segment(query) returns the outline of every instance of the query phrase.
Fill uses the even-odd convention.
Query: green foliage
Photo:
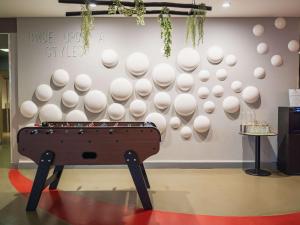
[[[164,45],[164,56],[168,58],[171,54],[172,36],[172,28],[171,17],[169,13],[169,9],[166,7],[164,7],[161,12],[158,18],[160,24],[161,30],[161,38],[163,39]]]
[[[85,3],[87,4],[81,6],[81,14],[82,18],[81,27],[81,37],[82,37],[84,53],[86,53],[86,51],[89,47],[89,43],[91,32],[91,31],[93,28],[94,22],[94,18],[90,9],[89,8],[88,3]]]
[[[130,16],[135,16],[136,18],[137,25],[145,25],[144,16],[145,12],[146,14],[146,9],[145,9],[143,0],[134,0],[135,6],[136,7],[127,7],[123,6],[120,0],[113,0],[113,5],[110,5],[108,8],[108,13],[111,15],[118,14],[116,13],[123,14],[121,15],[132,17]]]
[[[202,9],[204,5],[205,4],[200,4],[198,8],[199,9],[192,9],[191,14],[187,19],[186,26],[186,40],[187,42],[190,38],[194,48],[196,45],[197,44],[198,46],[201,40],[203,44],[204,32],[204,25],[206,18],[206,11]],[[197,39],[197,43],[196,42]]]

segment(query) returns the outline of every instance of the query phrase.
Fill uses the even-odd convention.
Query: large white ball
[[[245,102],[251,104],[257,102],[260,96],[260,92],[259,92],[258,88],[257,88],[253,86],[249,86],[245,88],[242,93],[242,97]]]
[[[208,131],[210,129],[211,125],[210,120],[205,116],[204,116],[201,115],[196,117],[193,123],[193,128],[194,128],[196,132],[200,133],[204,133]]]
[[[230,113],[235,113],[239,111],[240,107],[240,102],[238,98],[234,96],[228,96],[230,97],[226,97],[223,101],[223,104],[222,105],[225,112]]]
[[[20,107],[20,111],[23,116],[27,118],[31,118],[35,116],[37,114],[38,110],[38,108],[35,103],[29,100],[27,100],[22,103]]]
[[[45,104],[40,110],[39,114],[39,118],[41,122],[58,122],[62,120],[62,113],[60,109],[57,105],[51,104]]]
[[[52,80],[55,85],[59,87],[62,87],[66,85],[69,81],[69,75],[67,71],[63,69],[59,69],[55,70],[52,76]]]
[[[42,84],[38,86],[35,91],[35,95],[37,99],[44,102],[50,100],[51,96],[52,98],[53,92],[50,86],[46,84]]]
[[[180,134],[183,139],[187,139],[186,140],[191,138],[192,136],[192,129],[190,127],[186,126],[185,126],[181,128],[180,133]]]
[[[205,82],[209,80],[210,78],[210,72],[207,70],[201,70],[198,74],[198,76],[200,80],[200,81]]]
[[[154,99],[154,103],[155,107],[156,107],[161,110],[164,110],[168,108],[171,104],[171,99],[170,95],[166,92],[159,92],[155,95]]]
[[[155,113],[152,113],[148,114],[146,118],[145,117],[145,122],[151,122],[155,124],[157,128],[160,132],[160,133],[164,133],[166,129],[166,122],[167,124],[165,117],[159,113],[153,112]]]
[[[89,111],[93,113],[99,113],[103,111],[106,107],[107,103],[107,99],[106,95],[102,92],[98,90],[91,90],[85,95],[84,100],[85,108]]]
[[[237,61],[237,57],[235,55],[231,54],[229,55],[227,55],[225,59],[225,62],[227,65],[232,67],[236,65]]]
[[[213,113],[216,107],[214,102],[210,101],[206,101],[203,105],[203,108],[206,113]]]
[[[91,79],[88,75],[84,74],[80,74],[76,76],[75,81],[75,85],[76,89],[83,92],[87,91],[91,88],[92,84],[92,80]]]
[[[259,78],[257,79],[261,79],[265,78],[266,72],[265,74],[265,69],[261,67],[257,67],[256,69],[255,67],[254,73],[254,77]]]
[[[118,101],[124,101],[128,100],[131,96],[133,91],[133,87],[131,83],[131,82],[124,78],[118,78],[114,80],[113,80],[110,86],[110,91],[112,98]]]
[[[141,76],[147,73],[148,69],[149,69],[150,63],[148,57],[144,53],[138,52],[137,52],[130,54],[126,61],[126,67],[129,73],[135,76]]]
[[[199,66],[200,60],[200,56],[198,52],[195,49],[191,48],[183,48],[179,53],[177,57],[177,63],[182,70],[187,71],[189,72],[194,70]]]
[[[300,47],[299,43],[300,42],[296,40],[292,40],[288,43],[288,47],[289,51],[294,52],[298,52]]]
[[[68,122],[87,122],[88,120],[88,119],[85,113],[79,110],[73,110],[69,112],[66,116],[65,121]]]
[[[158,86],[163,87],[167,87],[171,85],[174,82],[175,78],[175,71],[173,67],[168,64],[164,63],[157,64],[154,68],[152,72],[152,76],[153,80]]]
[[[264,26],[260,25],[262,24],[258,24],[254,26],[252,31],[254,35],[258,37],[262,35],[263,35],[264,31]]]
[[[104,50],[103,51],[101,57],[101,61],[104,66],[108,68],[113,68],[118,64],[119,60],[119,59],[118,55],[116,51],[112,49],[106,49]]]
[[[129,107],[129,110],[132,116],[138,118],[144,116],[147,110],[147,106],[145,102],[141,100],[135,99],[137,100],[132,101]]]
[[[183,73],[179,75],[176,80],[176,85],[179,90],[184,91],[188,91],[193,87],[194,83],[194,79],[192,75],[185,73]]]
[[[222,81],[226,80],[226,79],[228,75],[228,71],[227,73],[226,69],[218,69],[216,72],[216,76],[218,80]]]
[[[193,114],[195,112],[197,104],[194,96],[190,94],[184,93],[185,94],[180,94],[176,96],[174,103],[174,106],[175,110],[179,115],[184,116],[189,116]]]
[[[171,128],[176,129],[178,129],[181,125],[181,120],[177,117],[172,117],[169,122],[169,123],[171,127]]]
[[[285,19],[286,18],[279,17],[275,19],[274,24],[277,29],[284,29],[286,27],[287,23]]]
[[[147,96],[151,94],[152,90],[153,87],[151,82],[147,79],[140,79],[136,82],[135,87],[135,92],[139,95],[143,97]]]
[[[78,104],[79,100],[79,96],[78,95],[75,91],[71,90],[68,90],[64,92],[62,96],[62,101],[63,105],[69,108],[73,108],[74,107]]]
[[[233,83],[232,81],[231,88],[232,90],[237,93],[240,93],[242,90],[243,85],[242,82],[238,81],[234,81]]]
[[[257,46],[257,53],[262,54],[266,54],[268,52],[269,48],[267,44],[263,42],[261,44],[260,42]]]
[[[208,88],[206,87],[200,87],[197,92],[198,97],[202,99],[206,99],[208,97],[210,92]]]
[[[222,97],[224,93],[224,88],[220,85],[215,85],[212,90],[212,94],[216,97]]]
[[[274,66],[278,67],[282,65],[283,64],[283,60],[281,56],[279,55],[275,55],[273,56],[272,56],[271,60],[271,64]]]
[[[118,121],[122,119],[125,115],[125,110],[124,106],[118,103],[113,103],[108,107],[107,112],[109,116],[109,118],[115,121]]]
[[[223,49],[221,47],[217,46],[213,46],[209,48],[207,52],[207,58],[210,63],[214,64],[218,64],[223,60],[224,56]]]

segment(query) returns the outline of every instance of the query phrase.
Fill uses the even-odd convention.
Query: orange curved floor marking
[[[146,211],[139,209],[128,208],[118,205],[103,203],[94,200],[90,198],[62,191],[50,191],[46,190],[42,195],[39,207],[45,210],[63,220],[64,220],[73,225],[157,225],[300,225],[300,212],[285,215],[267,216],[247,216],[243,217],[225,216],[216,216],[198,215],[179,213],[159,211],[158,210]],[[17,169],[11,169],[9,172],[9,177],[10,181],[17,191],[27,196],[31,189],[32,181],[25,177]]]

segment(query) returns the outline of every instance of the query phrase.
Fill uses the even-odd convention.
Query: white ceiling
[[[231,0],[231,7],[226,9],[221,7],[223,0],[196,0],[196,4],[203,2],[213,7],[212,11],[208,13],[208,17],[274,17],[278,16],[293,17],[300,17],[300,0]],[[59,4],[57,0],[0,0],[0,18],[3,17],[64,17],[66,11],[80,11],[80,5],[64,4]],[[191,3],[193,0],[163,0],[165,1],[185,3]],[[96,9],[103,10],[99,5]],[[143,0],[146,1],[159,1],[157,0]]]

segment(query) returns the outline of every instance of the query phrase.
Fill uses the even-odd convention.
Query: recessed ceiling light
[[[224,0],[223,4],[222,5],[223,8],[229,8],[231,5],[230,0]]]
[[[0,49],[1,51],[5,52],[9,52],[9,49]]]
[[[95,8],[97,5],[94,3],[89,3],[89,6],[93,8]]]

